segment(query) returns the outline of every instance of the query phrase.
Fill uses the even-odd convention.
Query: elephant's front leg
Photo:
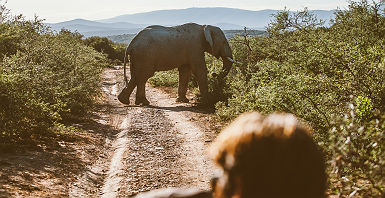
[[[208,83],[207,74],[208,72],[205,64],[204,63],[202,64],[196,66],[198,67],[193,68],[193,72],[196,79],[197,80],[201,96],[202,96],[201,101],[204,104],[208,104]]]
[[[182,65],[182,66],[178,68],[179,74],[179,80],[178,93],[178,97],[176,100],[176,102],[183,102],[188,103],[189,101],[186,96],[186,94],[188,86],[188,82],[190,81],[191,73],[191,69],[190,65]]]

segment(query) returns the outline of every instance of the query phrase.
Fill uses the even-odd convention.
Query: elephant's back
[[[171,38],[176,38],[182,34],[176,30],[174,27],[166,27],[158,25],[154,25],[152,26],[146,27],[146,28],[139,32],[137,36],[135,37],[137,41],[136,42],[148,41],[157,42],[162,41],[162,42]]]
[[[176,52],[169,52],[172,53],[176,53],[184,50],[187,46],[191,47],[193,42],[194,43],[198,42],[196,37],[200,37],[197,33],[200,25],[196,24],[191,23],[178,26],[168,27],[157,25],[149,26],[144,29],[137,34],[131,42],[129,46],[130,50],[134,50],[139,53],[146,51],[145,53],[149,53],[149,51],[154,50],[158,52],[165,48],[171,49]]]
[[[198,38],[195,38],[203,35],[202,26],[194,23],[189,23],[185,24],[171,27],[167,27],[158,25],[149,26],[140,31],[131,42],[132,48],[138,48],[145,47],[152,45],[159,45],[163,46],[166,42],[169,46],[174,44],[178,45],[184,43],[192,42],[196,42]],[[202,31],[202,35],[198,34]]]
[[[136,51],[140,51],[141,49],[146,50],[148,50],[152,45],[152,47],[163,40],[164,40],[173,36],[174,34],[173,30],[169,27],[166,27],[158,25],[152,25],[154,26],[149,26],[140,31],[133,39],[130,43],[128,48],[130,52],[135,49]]]

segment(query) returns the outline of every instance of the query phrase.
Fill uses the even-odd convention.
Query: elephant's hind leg
[[[145,92],[145,85],[147,81],[150,77],[154,75],[154,70],[153,72],[152,70],[147,72],[143,71],[142,73],[137,73],[137,88],[135,104],[138,105],[149,105],[149,101],[146,99]],[[149,68],[148,66],[147,68]]]
[[[200,92],[200,93],[202,97],[199,101],[203,104],[208,104],[208,90],[207,69],[204,63],[204,62],[195,67],[193,71],[194,75],[194,76],[197,80]]]
[[[137,90],[136,98],[135,103],[137,105],[145,105],[143,106],[149,105],[149,101],[146,99],[145,94],[145,84],[146,82],[142,83],[138,83]]]
[[[191,75],[191,69],[190,65],[184,65],[178,68],[179,74],[179,78],[178,93],[178,97],[176,100],[176,102],[181,102],[188,103],[189,101],[186,96],[187,89],[188,87],[188,83],[190,79]]]
[[[131,94],[136,86],[135,80],[134,79],[130,79],[130,80],[126,86],[118,96],[118,100],[124,104],[125,104],[129,105],[130,101],[129,99]]]

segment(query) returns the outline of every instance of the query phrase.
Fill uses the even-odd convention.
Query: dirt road
[[[92,122],[79,123],[75,126],[85,129],[84,136],[89,140],[82,143],[63,142],[48,149],[42,148],[34,152],[43,154],[52,152],[57,154],[56,158],[51,156],[51,164],[62,157],[60,152],[73,157],[67,162],[56,165],[51,165],[49,160],[29,158],[25,154],[15,153],[0,156],[0,167],[10,172],[1,172],[0,179],[0,196],[43,196],[51,195],[55,196],[86,197],[125,197],[153,189],[168,187],[192,187],[202,189],[209,189],[209,182],[212,175],[213,166],[206,154],[206,148],[215,136],[215,132],[210,128],[215,128],[212,115],[189,104],[175,103],[175,94],[168,94],[158,89],[147,87],[146,92],[152,106],[144,107],[123,105],[115,99],[122,85],[122,68],[106,69],[103,79],[103,87],[104,97],[99,109],[93,117]],[[52,167],[50,171],[40,166],[45,161],[44,166]],[[29,181],[24,178],[23,173],[33,178]],[[15,164],[18,168],[13,168]],[[63,174],[53,174],[60,172]]]
[[[157,188],[176,186],[196,187],[202,189],[208,189],[212,166],[205,153],[206,143],[211,141],[212,134],[206,135],[211,132],[199,127],[196,123],[189,121],[197,114],[190,111],[195,109],[187,104],[175,104],[175,99],[157,89],[147,86],[147,96],[152,105],[147,107],[133,106],[126,106],[115,100],[122,83],[116,83],[122,76],[120,71],[114,70],[106,70],[104,80],[105,104],[109,106],[108,113],[101,113],[99,122],[112,126],[120,131],[110,140],[109,162],[105,163],[103,170],[98,162],[89,168],[96,174],[102,175],[106,170],[101,188],[90,191],[83,191],[82,186],[91,186],[86,182],[90,180],[87,176],[83,176],[78,185],[71,189],[70,196],[81,196],[96,192],[103,197],[127,196]]]

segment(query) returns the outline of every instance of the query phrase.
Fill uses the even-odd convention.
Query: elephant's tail
[[[127,86],[128,82],[126,72],[126,66],[127,62],[129,65],[130,60],[128,58],[129,51],[129,47],[127,47],[125,52],[124,61],[124,82],[125,80]]]

